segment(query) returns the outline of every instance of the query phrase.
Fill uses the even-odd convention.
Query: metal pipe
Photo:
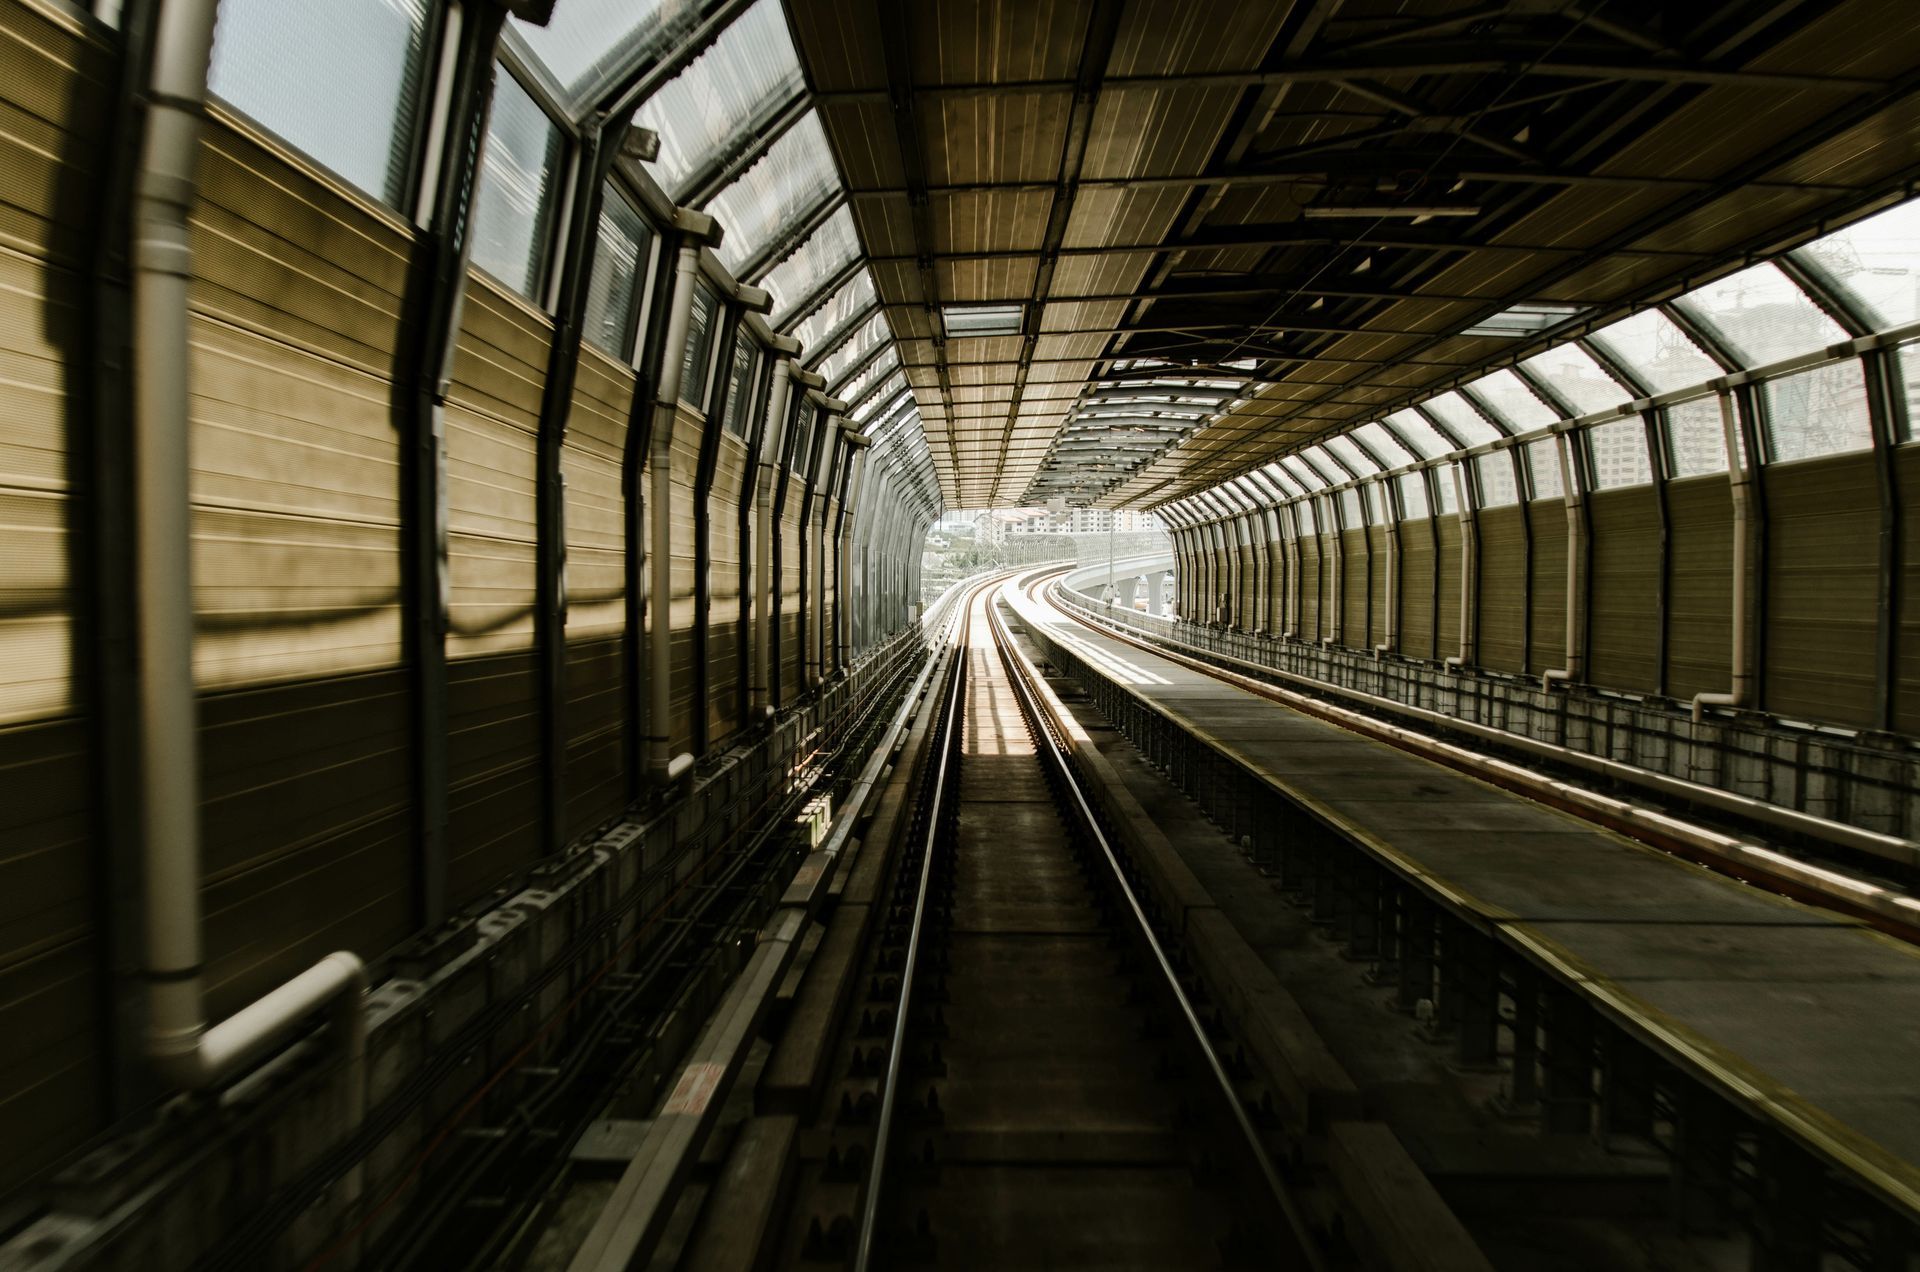
[[[346,1126],[356,1128],[365,1113],[363,965],[351,952],[336,952],[217,1025],[208,1028],[204,1006],[201,898],[202,868],[196,689],[193,668],[194,615],[191,571],[189,286],[192,273],[188,219],[197,194],[197,163],[217,0],[167,0],[158,14],[137,188],[133,278],[136,543],[139,615],[142,787],[147,830],[143,845],[149,1019],[145,1050],[158,1071],[177,1087],[201,1092],[232,1076],[282,1042],[315,1010],[332,1005],[345,1061]]]
[[[852,615],[853,586],[852,565],[854,544],[846,529],[850,510],[857,510],[866,478],[865,458],[872,439],[862,433],[848,433],[847,441],[855,447],[850,459],[847,488],[843,493],[836,526],[836,594],[835,611],[838,645],[836,668],[843,673],[851,667],[854,641]]]
[[[1392,482],[1383,479],[1379,484],[1380,512],[1385,530],[1385,562],[1383,632],[1383,641],[1373,647],[1377,660],[1396,649],[1398,636],[1399,598],[1400,519],[1395,503],[1395,494]]]
[[[1461,539],[1461,591],[1459,625],[1459,653],[1445,660],[1445,667],[1460,672],[1470,666],[1473,660],[1476,631],[1476,607],[1478,551],[1473,482],[1468,479],[1465,460],[1453,466]]]
[[[690,753],[672,754],[669,729],[671,708],[671,457],[694,291],[699,272],[700,234],[688,233],[679,249],[655,399],[649,459],[650,540],[648,546],[649,677],[648,772],[656,784],[670,784],[691,770],[694,760]]]
[[[1733,511],[1732,544],[1732,620],[1729,692],[1700,692],[1691,699],[1692,722],[1701,723],[1708,707],[1742,708],[1751,703],[1755,678],[1751,657],[1748,614],[1749,541],[1751,536],[1752,474],[1750,466],[1743,461],[1736,407],[1731,394],[1719,394]]]
[[[751,693],[751,711],[759,717],[771,716],[771,635],[773,592],[778,582],[772,577],[774,529],[772,515],[773,490],[788,417],[792,359],[783,355],[775,360],[757,464],[754,495],[753,658]]]
[[[1577,683],[1583,671],[1585,582],[1584,575],[1586,521],[1584,503],[1584,482],[1572,452],[1576,435],[1568,433],[1556,436],[1567,520],[1566,649],[1564,667],[1546,670],[1542,677],[1543,690],[1550,691],[1555,683]]]

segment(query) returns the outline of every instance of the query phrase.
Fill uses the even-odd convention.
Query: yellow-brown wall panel
[[[1517,674],[1524,670],[1524,628],[1526,616],[1526,533],[1523,508],[1518,504],[1482,510],[1475,518],[1479,541],[1478,661],[1486,669]]]
[[[1865,727],[1874,724],[1878,692],[1875,668],[1878,592],[1877,543],[1880,525],[1878,483],[1872,454],[1856,453],[1763,468],[1768,528],[1766,633],[1763,704],[1767,710],[1807,720]]]
[[[1568,540],[1565,501],[1561,499],[1540,499],[1526,505],[1533,541],[1529,602],[1531,618],[1527,673],[1537,675],[1566,665],[1566,594]]]
[[[1730,684],[1733,517],[1729,482],[1724,475],[1675,480],[1668,484],[1667,499],[1671,531],[1671,553],[1667,693],[1683,701],[1700,692],[1725,692]]]
[[[1399,647],[1404,657],[1431,658],[1434,654],[1434,613],[1433,584],[1436,565],[1433,532],[1428,519],[1423,516],[1401,521],[1399,529],[1401,540],[1401,576],[1397,583],[1401,599]]]
[[[1658,511],[1652,486],[1597,491],[1589,498],[1593,529],[1588,680],[1606,689],[1644,693],[1654,691],[1657,682],[1658,600],[1660,570]]]

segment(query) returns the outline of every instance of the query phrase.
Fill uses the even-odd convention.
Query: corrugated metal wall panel
[[[1402,521],[1399,528],[1402,552],[1400,590],[1402,608],[1398,650],[1406,657],[1429,658],[1434,656],[1434,619],[1433,586],[1436,563],[1433,530],[1428,518],[1423,516]]]
[[[1593,531],[1588,680],[1606,688],[1629,692],[1652,692],[1656,689],[1658,632],[1659,544],[1658,511],[1652,486],[1597,491],[1589,498]]]
[[[1321,634],[1321,599],[1326,583],[1321,557],[1319,536],[1309,534],[1303,536],[1299,544],[1300,572],[1298,637],[1303,641],[1316,642]]]
[[[88,827],[88,800],[98,796],[90,777],[69,563],[80,541],[72,533],[89,506],[68,447],[73,350],[82,336],[80,303],[87,225],[71,210],[93,205],[104,115],[114,99],[108,55],[78,17],[11,4],[0,9],[0,161],[10,179],[0,184],[0,446],[0,602],[10,617],[0,628],[0,838],[9,850],[0,856],[0,1144],[0,1193],[45,1166],[101,1126],[102,1039],[97,1028],[103,967],[91,902],[98,884]]]
[[[1459,648],[1462,559],[1462,537],[1458,514],[1444,514],[1434,517],[1435,547],[1435,571],[1438,581],[1438,592],[1434,607],[1431,657],[1441,659],[1455,655]]]
[[[1566,591],[1568,567],[1568,539],[1565,501],[1561,499],[1540,499],[1526,505],[1533,541],[1528,602],[1531,616],[1527,672],[1534,676],[1566,664]]]
[[[1341,631],[1343,643],[1350,648],[1368,649],[1369,556],[1365,528],[1342,530],[1339,541],[1342,558],[1339,574],[1343,609]]]
[[[1899,447],[1894,454],[1897,493],[1902,514],[1900,524],[1900,563],[1898,628],[1896,634],[1896,682],[1894,688],[1893,727],[1904,734],[1920,734],[1920,445],[1908,444]]]
[[[401,447],[392,419],[392,368],[411,232],[401,223],[287,155],[215,117],[202,150],[203,197],[194,210],[191,351],[196,667],[200,690],[209,1009],[215,1016],[237,1009],[334,947],[377,956],[405,937],[413,916],[408,691],[402,651]]]
[[[1671,551],[1667,680],[1667,694],[1683,701],[1700,692],[1725,692],[1730,685],[1733,522],[1730,484],[1724,474],[1671,481],[1667,488]]]
[[[581,349],[573,402],[561,462],[566,485],[567,601],[565,680],[566,836],[585,834],[620,811],[626,799],[624,719],[626,501],[621,478],[635,378],[632,371],[588,346]]]
[[[709,693],[706,705],[710,743],[717,743],[738,728],[741,675],[739,643],[742,626],[740,575],[741,542],[739,512],[748,464],[745,443],[725,432],[719,439],[714,481],[709,501],[710,569],[710,604],[708,616]]]
[[[1874,723],[1878,689],[1876,681],[1877,554],[1865,548],[1879,540],[1880,508],[1874,457],[1869,453],[1856,453],[1763,468],[1768,527],[1766,635],[1762,706],[1771,711],[1809,720],[1866,727]]]
[[[1384,642],[1391,599],[1389,588],[1390,530],[1384,526],[1370,526],[1367,533],[1370,554],[1373,562],[1369,587],[1369,619],[1364,648],[1371,650]]]
[[[1478,662],[1489,670],[1518,674],[1525,670],[1525,628],[1528,578],[1524,509],[1518,504],[1481,510],[1476,519],[1479,547]]]
[[[455,906],[470,902],[534,859],[539,849],[536,822],[539,804],[539,721],[534,646],[536,574],[536,429],[551,330],[541,316],[475,272],[470,278],[453,367],[446,437],[451,600],[448,641],[449,797],[449,895]]]

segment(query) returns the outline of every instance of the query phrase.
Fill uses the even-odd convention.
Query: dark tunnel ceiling
[[[799,54],[918,405],[948,507],[985,507],[1049,501],[1151,507],[1545,344],[1578,325],[1678,291],[1905,191],[1920,162],[1920,4],[1894,0],[1461,4],[1396,0],[1197,4],[1189,0],[787,0]]]

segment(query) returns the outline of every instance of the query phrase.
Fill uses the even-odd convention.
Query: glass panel
[[[1558,442],[1553,439],[1529,443],[1525,451],[1531,488],[1531,497],[1535,499],[1551,499],[1564,497],[1563,475],[1559,457]]]
[[[680,388],[680,400],[704,411],[712,342],[716,323],[718,304],[715,294],[704,282],[696,282],[691,306]]]
[[[1493,372],[1468,386],[1480,400],[1514,432],[1525,432],[1548,426],[1560,419],[1559,413],[1547,405],[1514,371],[1503,369]]]
[[[875,393],[870,400],[862,401],[868,390],[896,371],[900,365],[897,349],[890,345],[885,351],[838,389],[834,396],[857,407],[855,418],[863,419],[890,399],[885,393]]]
[[[802,89],[803,80],[780,0],[760,0],[732,22],[711,46],[639,108],[633,122],[658,133],[661,147],[650,171],[662,187],[677,197],[685,193],[690,180],[718,156],[734,151],[753,122]]]
[[[1920,341],[1900,346],[1895,353],[1899,374],[1899,382],[1904,385],[1904,419],[1897,421],[1900,441],[1913,441],[1920,433]]]
[[[1520,363],[1528,372],[1569,403],[1578,414],[1584,415],[1610,409],[1630,400],[1633,395],[1604,369],[1590,354],[1576,344],[1566,344],[1548,350]]]
[[[1862,366],[1852,359],[1764,382],[1762,389],[1769,461],[1784,462],[1870,448],[1871,432]]]
[[[1513,457],[1509,451],[1504,450],[1480,457],[1475,460],[1482,508],[1495,508],[1516,504],[1520,497],[1515,475]]]
[[[1288,455],[1280,461],[1288,474],[1294,478],[1296,485],[1305,491],[1314,491],[1323,488],[1326,484],[1316,471],[1305,463],[1299,455]]]
[[[1880,329],[1920,322],[1920,200],[1914,200],[1878,214],[1818,240],[1802,251],[1818,270],[1858,304]]]
[[[1354,432],[1355,439],[1389,467],[1396,467],[1412,461],[1417,457],[1384,426],[1376,421],[1359,426]]]
[[[1386,418],[1385,424],[1416,451],[1420,457],[1430,459],[1449,452],[1455,448],[1423,417],[1411,409],[1398,412]]]
[[[1450,463],[1436,467],[1433,471],[1434,479],[1433,488],[1437,495],[1436,511],[1441,514],[1457,513],[1459,500],[1457,481],[1458,465]]]
[[[1421,403],[1422,408],[1437,417],[1464,447],[1471,447],[1495,440],[1503,434],[1482,416],[1457,392],[1450,391]]]
[[[1399,495],[1404,520],[1428,516],[1429,506],[1425,471],[1401,475],[1399,479]]]
[[[1717,394],[1668,406],[1665,415],[1673,476],[1688,477],[1727,472],[1727,465],[1721,399]]]
[[[1287,470],[1277,463],[1270,462],[1260,470],[1262,476],[1279,489],[1281,496],[1290,499],[1298,496],[1296,484]]]
[[[1303,498],[1293,505],[1299,515],[1299,535],[1308,536],[1318,533],[1317,499]]]
[[[644,63],[689,31],[698,20],[699,0],[563,0],[544,27],[513,19],[510,26],[568,96],[577,99],[594,87],[603,86],[626,66]]]
[[[858,329],[846,337],[820,364],[818,371],[826,380],[830,393],[847,370],[858,363],[876,348],[890,339],[890,328],[883,312],[876,312]]]
[[[839,181],[817,113],[809,111],[742,175],[713,197],[705,209],[719,220],[726,231],[717,253],[731,270],[801,221],[839,189]]]
[[[1600,490],[1650,483],[1653,479],[1643,420],[1638,415],[1592,426],[1588,431],[1594,488]]]
[[[824,282],[846,267],[859,254],[860,248],[851,210],[843,207],[825,222],[790,255],[773,266],[757,283],[771,293],[773,300],[771,317],[775,326],[781,326],[797,307]]]
[[[630,354],[637,301],[646,278],[653,237],[652,229],[625,197],[610,183],[603,197],[598,238],[586,304],[583,335],[592,344],[613,357],[626,359]]]
[[[1325,445],[1346,464],[1348,468],[1356,474],[1366,475],[1379,471],[1379,466],[1370,459],[1349,436],[1335,436],[1325,439]]]
[[[907,386],[904,373],[898,369],[898,350],[890,350],[877,361],[870,374],[878,376],[893,371],[879,391],[853,407],[851,418],[857,423],[863,423],[882,407],[894,401]],[[863,373],[862,380],[867,378]]]
[[[1592,341],[1634,374],[1656,394],[1707,382],[1724,373],[1668,316],[1653,308],[1604,328],[1593,336]]]
[[[397,206],[405,199],[425,62],[426,0],[311,0],[302,4],[279,0],[224,0],[219,9],[209,84],[214,93],[363,192]]]
[[[1365,525],[1360,499],[1356,488],[1349,487],[1340,492],[1340,525],[1342,529],[1358,529]]]
[[[1327,454],[1322,446],[1316,444],[1301,452],[1298,457],[1306,465],[1320,478],[1323,486],[1332,486],[1340,484],[1349,479],[1347,475]]]
[[[747,437],[752,416],[753,379],[758,349],[756,342],[743,331],[736,336],[730,370],[731,374],[723,420],[723,428],[735,437],[743,439]]]
[[[790,333],[801,342],[803,356],[810,356],[839,333],[877,298],[870,272],[863,269],[796,324]]]
[[[1809,298],[1776,264],[1763,263],[1702,287],[1681,297],[1678,304],[1716,336],[1749,367],[1756,367],[1817,350],[1847,338],[1844,330]]]
[[[553,179],[561,145],[561,131],[505,68],[498,68],[487,141],[475,196],[472,261],[523,296],[536,298],[553,202]]]

